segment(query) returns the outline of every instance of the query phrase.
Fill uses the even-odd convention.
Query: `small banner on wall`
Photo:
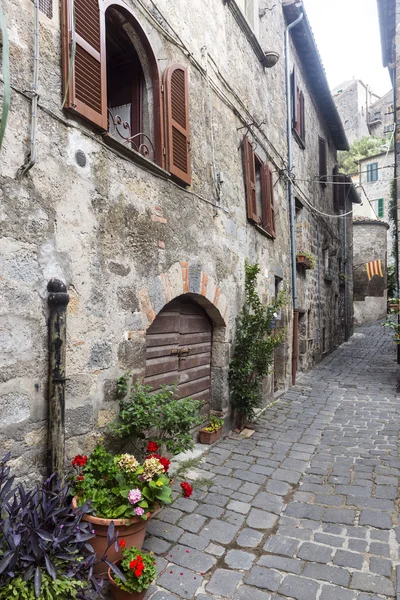
[[[381,260],[374,260],[376,261],[368,262],[366,266],[368,277],[370,281],[374,275],[378,275],[379,277],[383,277],[382,267],[382,263]]]

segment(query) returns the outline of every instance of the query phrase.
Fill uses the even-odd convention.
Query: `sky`
[[[369,85],[373,92],[381,96],[388,92],[391,88],[388,70],[383,68],[382,63],[379,23],[377,8],[377,0],[303,0],[304,4],[318,47],[331,89],[349,79],[361,79],[364,83]]]

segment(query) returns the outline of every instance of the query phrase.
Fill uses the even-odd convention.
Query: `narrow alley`
[[[375,600],[395,597],[400,591],[396,569],[399,565],[398,488],[400,469],[398,450],[400,399],[396,391],[398,373],[391,333],[379,323],[359,328],[353,337],[322,362],[310,373],[299,378],[296,386],[261,416],[250,439],[239,439],[234,434],[211,448],[201,464],[205,485],[195,491],[191,499],[179,498],[149,524],[145,547],[155,553],[160,574],[156,586],[151,587],[146,597],[155,600],[197,599],[270,600],[293,598],[297,600]]]

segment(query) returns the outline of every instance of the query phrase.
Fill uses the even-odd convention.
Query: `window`
[[[371,163],[367,165],[367,182],[374,182],[378,180],[378,163]]]
[[[39,10],[43,13],[49,18],[52,19],[53,15],[53,0],[39,0]]]
[[[394,112],[394,105],[392,104],[387,107],[387,111],[386,114],[393,114]]]
[[[345,130],[349,130],[351,128],[351,124],[350,120],[346,120],[344,124],[344,126]]]
[[[292,127],[296,138],[302,148],[305,148],[305,109],[304,94],[299,88],[297,82],[297,75],[296,66],[294,65],[292,74],[291,75],[291,93],[292,115]]]
[[[162,89],[158,63],[146,34],[134,14],[120,4],[110,4],[104,11],[97,0],[62,0],[63,48],[63,80],[66,97],[65,107],[108,134],[105,138],[110,143],[122,145],[129,151],[134,152],[168,170],[180,182],[189,185],[191,181],[190,166],[190,139],[188,105],[188,71],[183,65],[172,65],[165,70]],[[71,62],[71,41],[76,38],[76,50],[73,62]]]
[[[390,125],[384,126],[384,134],[390,133],[393,132],[394,128],[394,124],[392,124]]]
[[[255,0],[237,0],[237,3],[243,14],[245,16],[248,23],[254,32],[257,33],[256,29],[258,24],[258,2]]]
[[[274,199],[274,194],[272,178],[272,173],[266,164],[263,163],[255,153],[252,142],[245,136],[243,144],[244,150],[245,185],[246,193],[247,215],[249,220],[259,227],[269,235],[274,238],[276,237],[275,222]]]
[[[381,198],[370,202],[378,218],[383,218],[384,216],[384,200],[385,199]]]
[[[324,138],[319,137],[318,141],[319,147],[319,180],[322,186],[326,188],[327,170],[327,144]]]

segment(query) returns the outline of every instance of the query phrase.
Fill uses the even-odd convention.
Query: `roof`
[[[321,112],[337,150],[348,150],[349,146],[342,122],[332,97],[327,79],[318,50],[316,43],[303,3],[296,0],[283,0],[283,10],[287,21],[290,23],[297,19],[303,11],[305,17],[291,32],[292,38],[300,59],[304,67],[304,72],[314,96],[316,102]]]
[[[367,217],[360,216],[356,216],[354,217],[353,218],[353,225],[361,224],[372,225],[376,225],[385,227],[386,229],[390,229],[390,225],[384,221],[381,220],[377,218],[378,219],[374,219]]]
[[[389,151],[385,150],[381,152],[359,159],[355,162],[360,163],[362,163],[366,161],[370,161],[372,159],[377,158],[381,156],[387,155],[388,156],[394,154],[394,149],[390,149]]]
[[[395,37],[396,27],[396,0],[377,0],[380,28],[382,52],[382,58],[383,66],[387,67],[390,63],[394,62],[393,49],[393,42]]]
[[[350,175],[345,174],[344,177],[346,182],[350,184],[349,192],[348,196],[352,203],[353,204],[362,204],[362,201],[360,196],[357,191]],[[348,189],[346,185],[345,190]]]

